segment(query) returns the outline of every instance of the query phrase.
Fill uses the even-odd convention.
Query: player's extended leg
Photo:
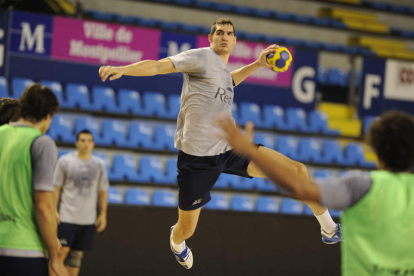
[[[305,201],[316,217],[321,225],[323,238],[321,239],[326,243],[335,243],[340,241],[340,236],[339,227],[332,219],[327,208],[317,203]],[[259,147],[259,151],[264,154],[272,158],[272,157],[283,158],[293,166],[297,168],[297,172],[307,178],[310,178],[310,176],[306,167],[306,166],[301,163],[295,161],[271,149],[264,147]],[[253,163],[255,162],[250,162],[247,171],[248,175],[255,177],[266,177],[266,175]]]
[[[81,264],[84,252],[83,251],[73,250],[71,252],[70,250],[69,256],[67,262],[67,268],[69,276],[78,276],[78,275],[80,271]]]
[[[194,210],[185,211],[178,208],[179,212],[179,218],[177,224],[171,227],[170,242],[171,249],[175,256],[177,260],[184,268],[189,269],[193,266],[193,258],[191,250],[188,247],[184,241],[188,239],[194,234],[197,224],[201,209],[201,207]]]

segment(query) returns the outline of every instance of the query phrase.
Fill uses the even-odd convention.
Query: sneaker
[[[338,222],[336,229],[336,230],[331,233],[326,233],[322,228],[321,231],[322,237],[322,241],[326,244],[334,244],[340,242],[341,242],[341,226]]]
[[[181,265],[186,269],[190,269],[193,265],[193,256],[190,248],[186,245],[185,249],[180,253],[177,253],[174,249],[172,245],[172,234],[174,226],[172,226],[170,230],[170,244],[171,250],[179,264]]]

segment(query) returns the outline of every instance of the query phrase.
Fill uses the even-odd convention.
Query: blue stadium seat
[[[0,77],[0,98],[7,97],[9,97],[9,94],[7,81],[5,77],[1,76]]]
[[[222,173],[221,173],[213,188],[216,189],[226,189],[232,185],[232,183],[236,183],[240,181],[240,177],[233,175]]]
[[[92,89],[92,96],[93,102],[91,108],[92,109],[96,111],[104,111],[112,113],[119,113],[120,111],[116,103],[115,93],[113,89],[108,87],[96,86],[95,85]]]
[[[378,117],[374,116],[367,116],[364,118],[363,133],[363,134],[367,134],[370,126],[371,126],[372,123],[378,119]]]
[[[154,133],[152,128],[148,123],[140,122],[133,122],[129,124],[129,139],[128,141],[132,148],[133,147],[140,147],[144,149],[152,149],[154,148],[153,143],[153,139]]]
[[[312,210],[305,204],[304,205],[304,209],[303,214],[306,215],[310,216],[314,216],[314,214]],[[330,213],[330,208],[329,211]]]
[[[237,181],[232,181],[230,184],[231,188],[235,190],[248,190],[252,191],[254,188],[254,183],[253,179],[245,178],[243,178],[239,176],[233,176],[240,179]]]
[[[169,125],[160,125],[162,124],[155,126],[155,134],[154,149],[162,150],[167,149],[170,151],[178,151],[174,146],[175,126]]]
[[[33,82],[31,79],[19,78],[13,78],[12,81],[12,97],[15,98],[19,98],[26,88],[28,86],[34,83]]]
[[[248,121],[254,121],[252,122],[256,125],[254,126],[260,127],[264,126],[263,122],[261,118],[261,110],[259,105],[254,103],[249,103],[244,102],[240,103],[240,121],[239,121],[241,125],[245,125]]]
[[[230,4],[225,4],[217,3],[216,6],[216,10],[222,12],[230,12],[234,10],[235,6]]]
[[[286,111],[286,119],[287,123],[286,126],[288,130],[292,131],[296,131],[298,130],[302,132],[309,132],[309,128],[307,124],[307,115],[305,111],[301,108],[287,108]]]
[[[286,123],[284,117],[285,116],[284,111],[281,107],[272,105],[264,105],[263,110],[264,119],[263,126],[267,128],[275,128],[279,130],[287,130]]]
[[[50,127],[48,131],[48,135],[52,137],[53,140],[57,141],[59,140],[66,143],[74,143],[76,139],[75,135],[73,133],[73,123],[69,116],[65,115],[55,115],[52,120]]]
[[[282,198],[281,200],[280,211],[281,213],[286,214],[298,215],[302,214],[303,210],[303,203],[299,201],[289,198]]]
[[[207,203],[204,208],[214,210],[228,210],[229,206],[228,200],[226,198],[223,194],[211,192],[211,198],[210,202]]]
[[[240,6],[236,6],[235,8],[235,12],[239,14],[248,15],[250,15],[255,12],[255,8],[249,7]]]
[[[237,104],[233,102],[232,105],[232,116],[234,119],[236,123],[240,124],[240,117],[239,113],[238,106]]]
[[[352,164],[354,166],[358,165],[359,166],[366,168],[376,168],[376,164],[373,162],[367,162],[365,159],[365,150],[362,144],[352,143],[350,143],[346,145],[344,152],[345,159],[348,164]]]
[[[234,195],[233,197],[232,195],[230,206],[231,206],[231,210],[236,211],[252,212],[254,209],[254,205],[251,197],[246,195]]]
[[[134,16],[125,16],[121,14],[116,14],[115,18],[115,22],[116,21],[120,23],[127,24],[133,24],[136,19],[136,17]]]
[[[43,80],[42,79],[39,83],[50,88],[55,94],[58,99],[59,103],[61,108],[68,108],[65,98],[64,98],[62,86],[59,82],[55,81]]]
[[[181,102],[181,96],[176,94],[172,94],[168,96],[168,110],[165,117],[168,118],[172,119],[176,119],[178,116],[180,110]]]
[[[127,132],[128,128],[127,124],[121,121],[117,120],[111,120],[107,119],[102,122],[102,135],[101,144],[109,146],[110,145],[114,144],[119,147],[125,147],[134,148],[134,146],[128,141],[127,140]]]
[[[118,92],[119,106],[119,111],[123,113],[127,113],[129,112],[135,115],[142,115],[143,112],[141,103],[141,99],[140,95],[137,91],[133,90],[124,89],[120,89]]]
[[[166,118],[167,116],[166,102],[165,97],[163,94],[156,92],[145,92],[143,98],[143,111],[142,115],[151,117],[152,116],[156,116],[162,118]]]
[[[274,197],[264,196],[258,196],[256,202],[256,210],[257,212],[272,213],[277,213],[279,209],[279,207],[275,198]]]
[[[254,140],[256,144],[261,144],[266,147],[272,149],[276,148],[275,147],[275,139],[274,135],[270,134],[262,133],[255,133],[254,136]]]
[[[177,31],[179,29],[180,25],[178,22],[171,22],[161,21],[159,25],[160,28],[164,30],[171,31]]]
[[[290,136],[279,135],[276,139],[276,150],[280,153],[292,159],[297,159],[298,157],[298,139],[294,137]]]
[[[104,153],[100,152],[93,152],[92,154],[96,157],[100,159],[104,162],[107,172],[109,178],[109,174],[111,173],[110,167],[110,164],[108,156]]]
[[[297,22],[306,24],[313,23],[313,17],[305,15],[293,14],[292,15],[292,19]]]
[[[262,192],[275,192],[278,190],[274,183],[273,183],[268,179],[255,177],[251,180],[254,182],[256,190]]]
[[[162,162],[160,158],[155,156],[150,156],[152,157],[144,156],[146,157],[141,157],[139,162],[138,177],[138,181],[141,182],[145,182],[147,183],[152,181],[160,183],[159,182],[160,178],[157,177],[159,176],[163,176],[164,172],[163,170],[163,166]]]
[[[182,31],[192,33],[199,33],[201,31],[202,27],[197,25],[192,25],[182,24]]]
[[[71,153],[71,151],[69,150],[59,150],[58,153],[58,159],[62,157],[64,155]]]
[[[87,110],[91,110],[91,104],[89,96],[89,91],[86,85],[70,83],[66,85],[66,92],[67,106],[70,108],[74,108],[78,106],[81,109]]]
[[[153,19],[153,18],[148,19],[137,17],[136,19],[136,23],[142,26],[154,28],[154,27],[158,27],[162,21],[157,19]]]
[[[166,190],[154,190],[152,196],[152,203],[154,206],[165,207],[176,207],[177,205],[177,201],[176,197],[172,191]]]
[[[108,203],[111,204],[122,204],[123,202],[123,197],[121,192],[118,188],[114,187],[109,187],[108,190]]]
[[[173,0],[174,4],[183,5],[189,5],[194,4],[195,1],[196,3],[196,0]]]
[[[344,159],[343,152],[342,148],[338,141],[334,140],[324,140],[322,143],[322,147],[321,158],[316,162],[319,163],[329,165],[335,164],[338,165],[347,165],[347,164]]]
[[[319,18],[313,17],[315,18],[312,18],[313,23],[320,26],[328,26],[330,22],[330,20],[326,18]]]
[[[317,169],[313,171],[313,177],[316,179],[325,180],[329,180],[334,178],[334,172],[332,170],[328,169]]]
[[[345,86],[347,85],[345,76],[343,70],[339,68],[329,68],[327,73],[328,83],[331,85]]]
[[[256,17],[266,18],[273,17],[274,12],[267,9],[263,10],[260,10],[256,9],[258,10],[253,10],[253,15],[258,16]]]
[[[320,142],[318,139],[312,138],[301,138],[299,142],[298,153],[297,160],[303,162],[309,162],[320,163],[321,155],[321,147]]]
[[[139,176],[137,173],[137,166],[135,158],[132,155],[128,154],[123,154],[121,155],[114,155],[113,160],[113,172],[116,174],[120,175],[123,179],[127,178],[126,179],[131,182],[139,182],[141,178]]]
[[[91,14],[92,18],[98,20],[110,21],[114,18],[115,14],[113,13],[107,12],[103,12],[95,10],[87,10],[86,12],[90,14]]]
[[[125,204],[132,205],[139,205],[148,206],[150,203],[150,199],[147,191],[143,189],[137,188],[130,188],[125,191]]]
[[[79,118],[75,119],[75,136],[81,131],[87,129],[85,130],[89,130],[92,134],[94,138],[94,142],[98,145],[108,144],[106,143],[101,143],[100,128],[99,122],[95,119],[90,117],[86,118],[82,117],[84,118]]]
[[[275,18],[281,20],[288,21],[293,19],[292,16],[292,14],[287,12],[275,12],[274,15]]]
[[[177,169],[177,159],[175,158],[168,158],[168,159],[165,166],[166,168],[165,172],[161,175],[156,175],[154,179],[155,183],[159,183],[166,184],[175,185],[177,182],[177,174],[178,176]]]
[[[324,134],[340,136],[340,132],[337,130],[333,130],[329,129],[328,124],[328,119],[326,114],[322,112],[318,111],[311,111],[309,114],[309,131],[313,133],[318,133],[320,132]]]

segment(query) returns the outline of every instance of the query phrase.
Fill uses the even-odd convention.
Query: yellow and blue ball
[[[267,55],[267,62],[272,65],[273,65],[273,70],[277,72],[284,72],[288,70],[292,62],[292,56],[288,49],[284,47],[278,47],[276,51]]]

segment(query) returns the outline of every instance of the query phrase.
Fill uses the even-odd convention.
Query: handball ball
[[[284,47],[278,47],[276,51],[267,55],[267,62],[272,65],[273,65],[273,70],[277,72],[284,72],[288,70],[291,64],[292,60],[292,56],[288,49]]]

